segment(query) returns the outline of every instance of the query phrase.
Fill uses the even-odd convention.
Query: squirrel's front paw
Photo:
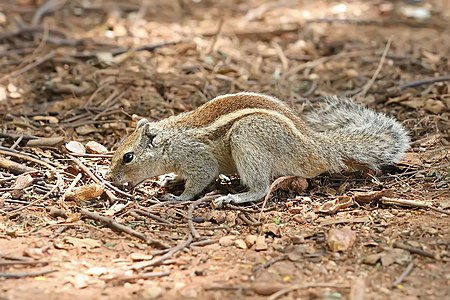
[[[223,205],[226,204],[232,203],[236,203],[236,200],[234,195],[228,194],[230,195],[222,196],[221,196],[217,198],[212,201],[212,207],[216,209],[224,208],[223,207]]]
[[[167,194],[162,197],[161,198],[162,201],[185,201],[179,196],[178,196],[168,193],[170,194]]]

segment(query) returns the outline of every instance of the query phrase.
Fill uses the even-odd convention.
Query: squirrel
[[[381,166],[393,164],[401,160],[409,146],[410,140],[407,132],[399,122],[392,118],[357,104],[346,98],[331,97],[326,99],[318,110],[307,113],[301,117],[295,114],[287,105],[277,98],[263,94],[246,92],[217,96],[191,112],[183,113],[155,122],[142,119],[138,122],[135,131],[128,136],[118,148],[113,156],[106,178],[118,186],[134,187],[146,179],[155,176],[173,172],[185,181],[185,190],[179,197],[171,194],[164,197],[168,200],[190,201],[198,195],[220,174],[238,174],[243,185],[249,189],[243,193],[223,195],[215,199],[213,205],[218,208],[227,203],[237,204],[261,200],[268,192],[271,181],[274,177],[288,175],[311,178],[325,172],[339,172],[357,166],[378,170]]]

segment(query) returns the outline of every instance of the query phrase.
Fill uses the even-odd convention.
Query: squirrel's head
[[[146,179],[150,177],[167,173],[161,169],[164,150],[165,139],[161,131],[156,125],[156,123],[151,123],[145,119],[141,119],[138,123],[134,132],[124,140],[113,155],[110,167],[106,175],[106,179],[112,182],[114,185],[122,187],[133,188]]]

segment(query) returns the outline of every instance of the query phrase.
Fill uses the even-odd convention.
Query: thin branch
[[[400,89],[401,90],[405,90],[404,89],[417,87],[421,85],[430,84],[438,82],[450,81],[450,75],[443,75],[445,76],[440,76],[436,77],[426,78],[415,81],[414,81],[407,83],[404,84],[399,87]]]
[[[414,267],[414,263],[412,262],[410,262],[402,274],[392,283],[392,287],[395,287],[402,283],[405,278],[411,273]]]
[[[134,269],[136,270],[141,269],[152,266],[158,265],[170,258],[176,253],[182,250],[190,245],[193,240],[193,236],[189,234],[188,238],[184,241],[178,245],[174,247],[169,251],[163,255],[157,258],[155,258],[149,261],[139,262],[132,265],[129,269]]]
[[[423,208],[427,208],[443,214],[450,215],[450,211],[434,207],[427,203],[412,200],[406,199],[393,198],[385,197],[381,197],[380,201],[384,204],[394,204],[402,206],[411,207]]]
[[[371,87],[375,81],[379,74],[384,64],[386,56],[390,48],[390,47],[393,37],[391,36],[388,40],[377,67],[377,68],[372,77],[364,86],[362,90],[358,95],[358,96],[365,97],[368,91]]]
[[[46,270],[33,272],[23,273],[0,273],[0,279],[1,277],[6,278],[10,278],[15,279],[29,277],[36,276],[40,276],[55,272],[57,272],[57,270],[53,269],[51,270]]]
[[[397,241],[393,243],[393,247],[405,250],[411,253],[417,254],[422,256],[436,259],[436,255],[434,254],[421,249],[399,242],[397,242]]]
[[[275,300],[288,293],[296,290],[314,288],[329,288],[344,289],[348,289],[351,287],[340,284],[326,283],[317,283],[315,284],[305,284],[303,285],[299,284],[288,287],[277,292],[268,297],[268,300]]]
[[[9,74],[7,74],[0,78],[0,82],[3,82],[4,80],[13,78],[27,72],[45,62],[51,59],[55,56],[55,51],[50,51],[50,52],[43,56],[35,60],[34,62],[27,65],[20,69],[16,70]]]
[[[168,246],[163,242],[149,237],[145,234],[137,231],[127,226],[121,224],[109,218],[99,215],[95,213],[82,208],[81,211],[81,215],[88,218],[102,223],[112,229],[119,231],[124,232],[140,239],[151,245],[162,248],[168,248]]]
[[[193,212],[196,207],[202,203],[209,202],[210,202],[219,197],[221,195],[207,195],[191,203],[188,210],[187,219],[189,228],[194,239],[199,239],[201,236],[196,230],[193,223]]]

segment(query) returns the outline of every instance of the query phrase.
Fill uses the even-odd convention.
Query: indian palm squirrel
[[[236,204],[260,200],[267,194],[272,178],[279,176],[292,175],[307,178],[311,178],[325,172],[339,172],[355,165],[363,166],[376,170],[381,166],[393,164],[401,160],[409,146],[410,139],[405,129],[399,122],[392,118],[357,104],[348,99],[333,97],[326,99],[318,110],[307,113],[301,117],[297,116],[286,104],[274,97],[258,93],[243,92],[218,96],[192,111],[167,118],[157,122],[150,122],[145,119],[139,121],[135,130],[120,145],[113,156],[107,179],[120,186],[134,187],[150,177],[173,172],[185,180],[185,191],[179,196],[168,194],[167,199],[184,201],[191,200],[198,195],[220,174],[238,174],[243,185],[249,188],[247,192],[220,196],[213,202],[217,208],[226,203]]]

